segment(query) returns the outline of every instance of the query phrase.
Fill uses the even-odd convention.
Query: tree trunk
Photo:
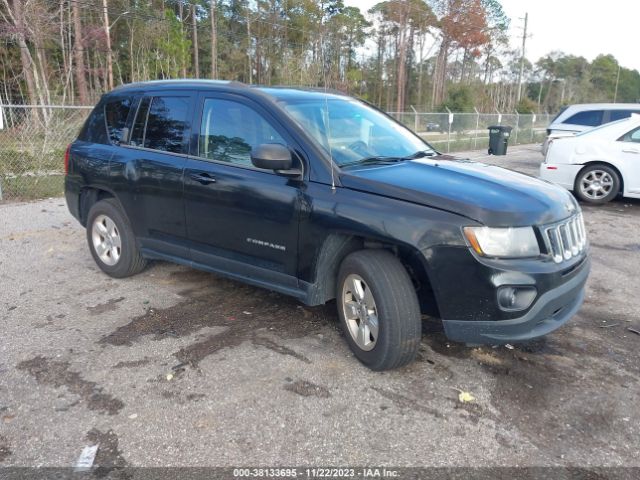
[[[114,87],[113,72],[113,67],[112,52],[111,43],[110,28],[108,10],[108,0],[103,0],[103,5],[104,27],[106,39],[106,55],[107,77],[107,85],[109,90],[112,90]]]
[[[434,75],[432,97],[432,109],[443,102],[446,91],[446,82],[449,50],[450,40],[446,37],[444,37],[438,54]]]
[[[183,29],[184,21],[184,17],[183,4],[181,0],[179,3],[178,1],[179,14],[181,33],[181,40],[184,36],[184,27]],[[187,73],[186,64],[183,60],[182,62],[182,66],[181,70],[182,78],[187,78]]]
[[[251,54],[251,45],[252,41],[251,36],[251,24],[250,19],[251,18],[247,17],[247,40],[248,44],[247,49],[248,71],[249,77],[249,84],[253,84],[253,68]]]
[[[199,79],[199,55],[197,23],[197,8],[194,3],[192,6],[192,18],[193,26],[192,24],[193,40],[193,48],[194,70],[194,77]]]
[[[13,14],[16,31],[17,42],[20,49],[20,56],[23,74],[26,82],[27,88],[28,102],[33,105],[38,103],[36,87],[35,72],[34,74],[35,65],[27,45],[25,33],[26,31],[22,7],[22,0],[13,0]]]
[[[397,64],[397,89],[396,108],[398,112],[404,111],[405,104],[404,91],[406,72],[407,34],[406,28],[407,16],[406,6],[403,2],[399,7],[402,9],[398,36],[398,42],[399,56]]]
[[[217,28],[216,21],[217,23],[216,13],[216,0],[210,0],[210,10],[211,32],[211,73],[212,79],[216,79],[218,75],[217,68]]]
[[[78,2],[72,2],[72,8],[74,31],[74,55],[76,66],[75,74],[76,78],[76,83],[78,90],[79,102],[84,105],[88,104],[88,97],[89,97],[85,75],[85,65],[83,51],[82,32],[82,28],[80,16],[80,8]]]

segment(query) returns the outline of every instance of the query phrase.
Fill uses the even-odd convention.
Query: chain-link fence
[[[92,107],[0,105],[0,200],[26,200],[61,195],[63,191],[64,169],[64,155],[66,147],[77,135]]]
[[[539,143],[544,140],[546,128],[552,117],[548,114],[457,113],[390,112],[389,114],[420,135],[437,149],[443,152],[452,152],[466,150],[484,149],[488,147],[488,127],[494,125],[512,126],[512,130],[509,145]]]
[[[66,146],[74,140],[92,107],[0,105],[0,200],[26,200],[61,195],[63,191],[63,163]],[[429,143],[442,152],[451,152],[463,150],[484,149],[488,147],[488,127],[497,124],[513,126],[510,145],[541,142],[550,119],[546,114],[536,115],[461,113],[451,113],[391,112],[394,117],[426,139]]]

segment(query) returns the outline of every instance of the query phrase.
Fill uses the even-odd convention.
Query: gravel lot
[[[126,466],[334,465],[453,466],[640,466],[640,364],[638,355],[640,336],[628,329],[639,330],[640,201],[620,200],[603,207],[584,207],[594,264],[584,307],[568,325],[543,340],[513,348],[471,348],[449,342],[433,328],[425,328],[419,360],[404,369],[382,373],[370,372],[353,358],[339,331],[334,304],[311,309],[283,296],[168,263],[155,262],[140,275],[126,280],[113,280],[101,273],[88,252],[84,231],[68,212],[62,198],[0,206],[0,316],[3,328],[0,346],[0,466],[73,466],[84,446],[100,443],[96,463],[108,469]],[[535,147],[520,147],[500,159],[475,153],[468,156],[534,174],[542,157]],[[470,392],[477,401],[463,404],[458,401],[458,390]]]

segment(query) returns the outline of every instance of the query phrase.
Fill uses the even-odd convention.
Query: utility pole
[[[517,96],[516,100],[518,103],[521,99],[522,91],[522,81],[524,73],[525,49],[526,45],[528,22],[528,13],[525,13],[524,22],[524,28],[522,40],[522,50],[520,62],[520,69],[518,77],[518,85]]]
[[[617,98],[619,81],[621,68],[620,64],[618,64],[618,69],[615,87],[615,90],[613,103],[617,103]]]

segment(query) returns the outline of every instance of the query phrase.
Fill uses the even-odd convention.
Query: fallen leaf
[[[459,392],[458,398],[461,403],[466,403],[473,402],[475,401],[475,397],[468,392],[462,391]]]

